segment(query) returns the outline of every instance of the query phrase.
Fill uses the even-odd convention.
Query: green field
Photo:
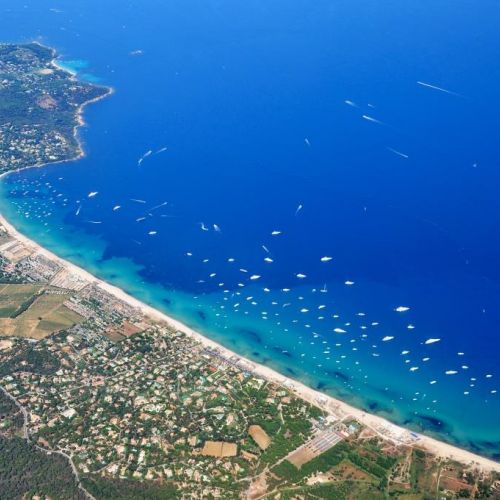
[[[33,319],[43,320],[48,318],[52,313],[57,311],[57,309],[70,297],[67,295],[62,295],[48,294],[44,293],[35,299],[35,301],[31,304],[27,310],[22,313],[19,317],[20,318],[28,320]]]
[[[10,285],[0,285],[0,331],[2,335],[40,339],[53,333],[70,327],[82,321],[80,316],[62,304],[69,298],[69,294],[56,294],[46,293],[42,285],[20,284]]]
[[[22,284],[0,284],[0,318],[9,318],[16,314],[26,302],[30,300],[37,293],[44,287],[42,285]]]

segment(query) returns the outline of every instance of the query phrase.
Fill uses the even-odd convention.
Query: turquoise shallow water
[[[478,7],[461,0],[454,10],[444,4],[407,2],[270,2],[251,1],[241,5],[222,1],[170,3],[152,1],[102,4],[92,1],[66,3],[58,10],[45,1],[6,4],[0,25],[7,40],[22,41],[37,37],[60,50],[63,62],[81,77],[114,86],[114,95],[86,109],[87,126],[80,132],[87,155],[82,161],[21,172],[3,180],[0,210],[21,231],[44,246],[183,321],[238,352],[358,406],[492,457],[500,451],[500,403],[497,393],[500,311],[498,160],[495,117],[500,70],[492,62],[500,56],[494,16],[499,6],[489,1]],[[416,81],[431,82],[460,96],[425,87]]]
[[[464,425],[477,426],[477,417],[469,408],[462,406],[458,392],[468,387],[462,377],[463,386],[459,387],[442,377],[441,363],[449,357],[445,349],[437,351],[438,364],[426,368],[426,379],[412,378],[405,360],[411,356],[401,357],[400,346],[391,349],[389,343],[380,349],[369,349],[368,340],[359,335],[353,337],[342,334],[328,335],[294,323],[294,313],[288,316],[280,311],[280,321],[273,322],[269,313],[265,321],[273,324],[269,327],[262,325],[263,319],[260,310],[237,316],[223,312],[227,293],[212,293],[195,295],[148,282],[141,274],[143,268],[129,259],[121,257],[103,258],[106,252],[106,244],[98,238],[77,230],[69,231],[65,224],[54,221],[41,232],[39,225],[19,216],[19,211],[2,201],[2,211],[22,232],[35,238],[40,244],[98,276],[122,288],[132,295],[180,319],[192,327],[241,354],[272,367],[285,374],[350,403],[409,427],[476,450],[477,443],[489,442],[490,436],[496,433],[496,422],[493,418],[491,426],[475,428],[472,441],[469,427],[464,431]],[[357,296],[354,302],[372,305],[366,311],[379,309],[375,298],[381,294],[381,287],[365,285],[364,293]],[[350,299],[336,300],[337,311],[345,318],[354,317],[360,313]],[[388,329],[391,313],[385,318],[378,313],[376,320],[385,325],[377,337],[381,339],[398,327],[392,323]],[[309,287],[305,285],[287,293],[291,302],[310,293]],[[342,284],[328,284],[328,296],[342,297]],[[273,291],[266,294],[265,303],[272,310],[272,303],[280,301],[280,292]],[[261,287],[253,286],[245,290],[249,297],[263,299]],[[483,405],[495,411],[494,402],[485,390]],[[375,353],[383,364],[382,370],[370,358]],[[359,316],[357,327],[372,323]],[[429,381],[436,377],[440,384],[429,386]],[[281,322],[289,322],[286,330],[277,326]],[[406,341],[405,348],[411,348],[414,339]],[[395,292],[389,288],[384,291],[384,297]],[[22,201],[32,208],[34,202]],[[322,292],[317,290],[318,297],[324,298]],[[1,187],[10,186],[10,181]]]

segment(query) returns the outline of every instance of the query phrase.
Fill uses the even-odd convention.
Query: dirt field
[[[4,285],[0,292],[0,331],[1,335],[40,339],[81,322],[83,318],[63,305],[69,296],[65,295],[43,293],[32,302],[27,309],[14,318],[10,317],[32,298],[42,287],[38,285]]]
[[[234,443],[208,441],[207,441],[206,441],[203,448],[201,454],[206,456],[221,457],[225,457],[236,456],[237,452],[237,445]]]
[[[44,293],[34,301],[26,311],[22,313],[19,317],[25,319],[40,319],[38,320],[46,319],[62,305],[69,297],[68,295],[64,295],[48,294]]]
[[[264,430],[258,425],[251,425],[248,430],[249,434],[261,449],[263,450],[267,449],[271,442],[270,438]]]
[[[44,338],[35,336],[34,332],[39,322],[36,320],[22,320],[10,318],[0,318],[0,331],[2,335],[6,336],[10,336],[32,338]]]
[[[6,350],[11,348],[13,344],[13,342],[9,340],[0,340],[0,350]]]
[[[0,318],[7,318],[11,316],[27,301],[43,288],[41,285],[22,284],[0,284]]]
[[[341,441],[342,437],[333,430],[332,429],[328,429],[317,434],[315,438],[310,441],[299,448],[288,457],[288,461],[300,469],[301,466],[323,453]]]
[[[129,337],[143,330],[143,329],[136,326],[126,321],[125,321],[120,325],[112,325],[108,327],[105,333],[107,337],[114,341],[118,341],[122,340],[127,337]]]
[[[310,448],[303,447],[291,455],[287,460],[298,468],[299,468],[304,464],[308,462],[314,458],[318,455],[317,453],[309,449]]]
[[[472,498],[472,492],[474,491],[474,487],[466,482],[460,479],[455,475],[452,474],[456,471],[443,471],[443,473],[441,474],[439,486],[451,491],[458,492],[461,490],[466,490],[470,492]]]

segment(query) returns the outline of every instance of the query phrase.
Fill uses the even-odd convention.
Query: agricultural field
[[[44,338],[53,333],[70,327],[83,321],[81,316],[67,308],[63,303],[71,296],[66,293],[61,293],[50,288],[46,289],[41,285],[21,284],[0,285],[0,294],[0,335],[40,339]]]
[[[350,499],[371,498],[383,498],[382,493],[385,489],[394,467],[402,457],[389,457],[379,449],[376,441],[361,443],[355,439],[350,438],[335,445],[327,451],[308,459],[307,463],[300,460],[300,467],[286,459],[272,468],[268,483],[283,494],[282,498],[287,498],[289,493],[294,492],[321,498],[343,498]]]
[[[35,296],[43,287],[42,285],[32,284],[0,284],[0,318],[11,318],[20,312],[23,306]]]

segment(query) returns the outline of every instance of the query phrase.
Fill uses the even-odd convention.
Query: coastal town
[[[94,499],[146,498],[347,499],[407,499],[500,498],[500,464],[409,431],[329,397],[232,352],[47,251],[18,233],[7,221],[0,217],[0,498],[5,499],[89,498]],[[8,98],[0,100],[0,173],[75,158],[82,152],[73,131],[80,122],[81,106],[108,93],[109,89],[81,83],[53,64],[54,51],[35,43],[21,46],[0,45],[0,93]]]
[[[330,398],[318,394],[305,398],[298,384],[284,377],[272,379],[259,374],[258,366],[208,341],[203,342],[166,320],[151,315],[132,300],[126,301],[103,283],[56,258],[17,234],[5,221],[0,227],[0,397],[0,463],[5,467],[32,447],[49,461],[56,457],[66,459],[58,467],[69,469],[75,493],[83,498],[130,498],[123,493],[140,485],[143,491],[175,498],[385,498],[388,494],[396,498],[494,498],[500,494],[499,473],[473,461],[464,463],[430,454],[417,435],[386,422],[367,423]],[[46,478],[26,489],[43,499],[57,492],[64,499],[70,490],[62,491]],[[15,498],[20,479],[14,475],[7,498]],[[19,443],[8,455],[2,449],[13,440]]]

